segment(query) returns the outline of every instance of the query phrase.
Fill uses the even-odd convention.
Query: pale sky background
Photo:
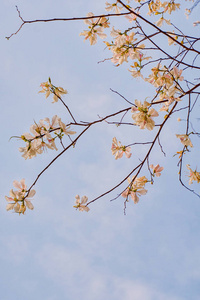
[[[131,101],[138,99],[143,101],[151,90],[143,81],[133,79],[125,66],[116,69],[109,61],[97,63],[112,54],[104,50],[105,46],[101,40],[93,48],[78,35],[86,28],[82,21],[25,25],[19,34],[8,41],[4,38],[16,30],[21,23],[15,8],[17,4],[24,19],[85,16],[88,12],[104,13],[105,0],[68,1],[36,0],[1,0],[0,42],[1,56],[0,64],[1,108],[1,190],[0,213],[1,222],[0,237],[0,300],[7,300],[123,300],[200,300],[200,246],[199,233],[200,199],[187,191],[178,183],[177,157],[172,157],[181,147],[174,133],[184,133],[184,122],[176,122],[177,117],[185,118],[184,114],[178,114],[168,123],[161,140],[168,157],[164,158],[158,147],[151,157],[151,163],[164,166],[163,174],[140,200],[139,204],[135,205],[130,201],[127,206],[126,217],[123,213],[123,199],[108,201],[117,195],[117,191],[93,204],[89,213],[76,211],[73,207],[76,194],[87,195],[90,200],[104,192],[124,178],[138,159],[143,157],[146,148],[133,148],[130,161],[124,158],[116,161],[110,151],[112,139],[115,136],[125,144],[137,141],[141,138],[141,131],[102,124],[93,128],[78,142],[76,147],[59,158],[40,179],[35,187],[34,210],[20,216],[11,212],[6,212],[6,201],[4,196],[9,194],[13,181],[25,178],[28,186],[32,184],[38,174],[58,153],[51,151],[25,162],[17,149],[24,144],[16,139],[8,140],[12,136],[28,132],[30,126],[33,122],[56,114],[68,123],[69,119],[61,103],[52,104],[52,99],[45,99],[44,94],[38,94],[40,83],[51,77],[52,82],[67,89],[69,94],[63,98],[69,105],[77,120],[91,121],[116,111],[127,106],[120,97],[110,92],[110,88],[116,90]],[[192,22],[198,20],[200,5],[187,21],[182,9],[173,21],[188,33],[198,35],[200,27],[193,27]],[[185,162],[189,162],[193,168],[199,168],[199,142],[196,138],[194,150]],[[183,179],[187,182],[187,171],[183,170]],[[197,105],[194,117],[198,116],[199,103]],[[199,186],[194,184],[195,189],[199,194]],[[196,119],[193,124],[198,128],[199,124]]]

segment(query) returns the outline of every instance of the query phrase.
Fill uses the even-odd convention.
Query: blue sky
[[[143,81],[132,79],[126,67],[116,68],[109,62],[97,64],[111,53],[104,51],[105,45],[100,41],[93,48],[78,35],[85,27],[83,22],[37,24],[24,26],[20,33],[7,41],[4,37],[15,31],[20,23],[14,5],[18,5],[24,19],[83,16],[90,12],[103,13],[105,4],[103,0],[87,1],[24,1],[2,0],[1,9],[2,13],[0,31],[1,55],[0,67],[1,97],[1,118],[3,126],[1,133],[1,192],[0,213],[1,217],[0,252],[1,267],[0,272],[0,288],[2,300],[63,300],[100,300],[104,299],[115,300],[199,300],[200,262],[199,256],[200,246],[199,238],[200,227],[199,223],[200,207],[199,199],[181,187],[178,180],[177,158],[172,156],[180,149],[175,134],[184,132],[184,122],[176,122],[177,117],[185,118],[183,114],[176,115],[174,120],[170,121],[162,137],[162,143],[168,158],[164,158],[158,147],[152,155],[152,163],[164,166],[163,174],[140,200],[139,204],[128,203],[126,217],[123,213],[123,198],[110,202],[116,193],[101,199],[92,205],[89,213],[78,212],[73,207],[76,194],[85,195],[92,199],[110,188],[121,180],[130,170],[130,160],[123,159],[115,161],[110,150],[112,138],[116,136],[125,143],[141,138],[139,129],[131,133],[124,128],[118,128],[104,124],[94,127],[78,142],[76,147],[57,160],[41,178],[35,188],[34,209],[21,216],[5,210],[6,204],[4,196],[8,194],[14,180],[25,178],[28,186],[34,181],[37,175],[53,158],[57,153],[52,151],[27,161],[22,158],[18,150],[22,143],[15,139],[9,140],[10,136],[26,133],[33,122],[56,114],[68,122],[69,118],[60,103],[52,104],[50,98],[46,100],[43,94],[38,94],[40,83],[51,77],[54,83],[67,89],[69,94],[64,98],[78,119],[89,121],[125,107],[120,97],[111,92],[110,88],[116,90],[131,101],[138,99],[143,100],[152,91]],[[192,26],[192,21],[198,20],[199,6],[188,21],[181,10],[178,15],[182,29],[197,35],[200,28]],[[189,162],[193,168],[198,167],[198,139]],[[145,152],[145,148],[134,148],[132,152],[137,161]],[[200,188],[194,184],[198,193]],[[195,126],[199,125],[195,118]],[[183,176],[187,179],[185,170]]]

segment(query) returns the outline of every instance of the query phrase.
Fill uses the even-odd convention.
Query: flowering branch
[[[179,180],[182,186],[199,197],[199,195],[187,186],[182,180],[183,155],[190,152],[193,147],[191,136],[200,136],[193,128],[191,121],[191,115],[195,106],[198,102],[200,93],[199,89],[200,83],[196,83],[195,79],[191,79],[191,72],[200,69],[197,62],[200,54],[198,47],[199,37],[187,35],[169,20],[164,17],[166,13],[170,14],[180,8],[180,4],[170,1],[155,1],[135,0],[138,6],[134,8],[129,5],[131,1],[116,0],[113,4],[106,2],[106,12],[114,11],[114,13],[95,15],[91,12],[85,17],[71,18],[58,18],[43,20],[24,20],[18,8],[16,8],[22,23],[16,32],[11,34],[7,39],[18,33],[24,25],[41,22],[64,21],[72,21],[83,20],[88,28],[79,34],[84,37],[84,41],[89,40],[91,45],[96,44],[98,38],[106,39],[107,35],[104,30],[109,30],[111,17],[123,17],[134,26],[129,26],[124,30],[117,29],[113,26],[110,30],[110,41],[104,41],[107,49],[112,52],[112,57],[104,60],[109,60],[117,67],[130,62],[128,70],[133,78],[138,78],[154,88],[153,94],[142,101],[135,99],[134,103],[115,90],[109,89],[131,106],[92,121],[77,121],[68,105],[64,101],[62,97],[68,91],[52,84],[51,79],[41,84],[41,93],[45,93],[45,97],[53,96],[53,103],[60,101],[66,108],[71,120],[66,125],[56,114],[52,119],[46,118],[30,126],[30,133],[26,133],[18,137],[25,142],[27,146],[18,148],[25,159],[34,157],[38,154],[42,154],[46,149],[57,150],[56,141],[60,142],[62,149],[60,153],[40,172],[31,186],[28,189],[23,178],[20,182],[14,181],[14,186],[17,190],[10,190],[10,197],[5,196],[8,203],[7,210],[14,209],[15,213],[24,214],[26,208],[33,209],[33,206],[29,199],[35,195],[34,187],[43,173],[60,157],[69,149],[75,146],[80,138],[94,125],[105,122],[110,126],[114,125],[121,125],[153,132],[154,136],[151,140],[139,142],[131,140],[127,146],[113,136],[111,150],[116,160],[121,158],[132,159],[131,147],[138,145],[149,145],[145,154],[138,164],[131,166],[131,171],[113,187],[89,201],[87,196],[76,195],[75,208],[79,210],[88,212],[90,204],[109,194],[120,187],[121,191],[114,200],[120,197],[124,198],[124,212],[126,212],[126,205],[130,198],[137,204],[140,196],[147,194],[146,184],[154,184],[154,177],[160,177],[163,167],[158,164],[152,164],[151,157],[154,147],[158,145],[162,154],[167,156],[160,141],[161,134],[168,121],[176,113],[181,111],[187,113],[185,133],[175,134],[184,147],[174,155],[179,154]],[[200,172],[192,169],[189,164],[185,165],[189,171],[189,184],[200,181]],[[144,9],[148,9],[148,16],[161,16],[154,24],[142,14]],[[70,137],[77,133],[71,130],[71,125],[82,129],[75,138]],[[172,26],[173,30],[164,30],[160,28],[164,24]],[[168,49],[160,37],[168,37]],[[141,175],[146,166],[149,179]],[[65,134],[69,138],[67,147],[63,141]],[[121,186],[128,179],[128,183],[124,190]],[[127,117],[132,117],[131,122]]]

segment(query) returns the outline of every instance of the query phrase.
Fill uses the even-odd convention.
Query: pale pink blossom
[[[13,186],[19,190],[17,191],[24,192],[25,192],[27,188],[26,184],[25,183],[25,179],[21,179],[19,182],[15,180],[13,182]]]
[[[180,135],[182,134],[176,134],[176,137],[180,139],[181,143],[185,146],[188,147],[188,146],[193,147],[193,145],[188,135],[184,134]]]
[[[130,196],[131,197],[135,204],[139,202],[139,196],[144,195],[148,192],[146,191],[148,190],[144,189],[145,184],[147,181],[146,177],[145,176],[138,178],[136,178],[133,182],[131,181],[135,178],[133,176],[132,180],[129,178],[127,179],[129,183],[130,186],[120,195],[128,200],[129,194]]]
[[[154,167],[152,163],[150,166],[150,167],[153,171],[153,177],[155,175],[157,177],[161,176],[161,173],[160,172],[164,169],[162,166],[161,168],[159,164],[158,164],[155,166]]]
[[[139,77],[143,78],[143,75],[141,73],[141,69],[135,69],[137,70],[131,69],[133,70],[128,70],[130,71],[132,76],[135,78]],[[132,65],[131,67],[133,67]]]
[[[175,80],[179,81],[177,80],[182,81],[184,80],[184,78],[182,75],[181,77],[183,70],[179,70],[176,66],[174,66],[172,71],[171,72],[171,73],[175,79]]]
[[[91,30],[89,31],[85,30],[78,35],[82,36],[86,36],[85,37],[84,41],[85,40],[89,39],[90,43],[90,45],[92,45],[96,44],[97,40],[97,34],[101,39],[105,39],[107,36],[107,35],[103,33],[103,28],[98,27],[100,28],[95,28],[95,30]]]
[[[42,90],[38,92],[40,93],[45,93],[45,96],[46,98],[49,97],[49,96],[52,92],[52,84],[51,83],[47,81],[47,82],[40,83],[42,84],[40,85],[42,89]]]
[[[45,93],[45,96],[46,98],[49,97],[50,94],[54,94],[53,97],[53,102],[51,103],[57,102],[59,97],[61,97],[61,95],[66,94],[67,94],[67,90],[66,90],[61,87],[57,87],[53,85],[52,86],[51,80],[49,77],[49,81],[41,83],[42,90],[38,92],[41,93]]]
[[[75,204],[77,205],[73,206],[77,209],[79,209],[79,211],[84,211],[88,212],[90,210],[88,206],[86,204],[88,200],[88,197],[84,196],[80,199],[80,196],[78,195],[75,196],[76,199]]]
[[[170,20],[164,19],[166,18],[161,17],[158,21],[157,20],[155,24],[159,27],[160,27],[164,24],[162,23],[165,22],[169,25],[171,25],[171,24]]]
[[[25,179],[23,179],[19,182],[15,180],[13,183],[14,187],[15,187],[19,190],[15,191],[12,188],[10,191],[10,197],[6,196],[5,195],[5,199],[9,202],[6,207],[6,211],[11,210],[13,209],[16,213],[23,214],[25,213],[26,209],[27,208],[31,210],[33,210],[34,207],[32,203],[30,198],[32,198],[35,194],[36,193],[33,189],[28,192],[25,182]]]
[[[129,158],[130,158],[132,154],[130,153],[131,149],[131,147],[122,146],[120,141],[118,142],[115,136],[112,141],[112,145],[111,150],[112,150],[112,154],[116,156],[115,157],[116,160],[120,158],[125,154],[126,157]]]
[[[26,147],[19,147],[19,152],[23,153],[22,154],[22,156],[26,161],[26,159],[30,159],[34,157],[36,157],[37,154],[42,154],[43,150],[42,152],[41,145],[41,141],[40,139],[36,139],[34,140],[26,143]]]
[[[61,120],[61,118],[58,118],[58,125],[59,125],[62,132],[67,135],[72,135],[77,133],[74,131],[69,130],[70,128],[70,126],[66,127],[66,126]]]
[[[102,39],[104,39],[108,36],[104,33],[103,32],[104,28],[110,27],[109,26],[110,23],[109,23],[107,18],[103,17],[102,18],[94,19],[96,18],[88,19],[84,20],[84,23],[88,25],[89,30],[85,30],[78,35],[83,36],[85,36],[85,40],[89,39],[91,45],[92,45],[96,44],[97,40],[97,36],[98,36]],[[91,12],[86,15],[89,17],[91,17],[95,15]]]
[[[144,104],[141,104],[141,102],[137,100],[135,100],[135,105],[137,106],[137,110],[135,107],[132,109],[133,114],[132,117],[135,122],[136,125],[140,126],[140,130],[141,129],[147,128],[149,130],[153,130],[155,123],[153,119],[151,118],[159,116],[158,115],[158,113],[155,109],[151,108],[149,109],[150,104],[146,101],[144,101]]]
[[[124,9],[122,7],[118,7],[118,3],[117,2],[112,4],[111,4],[106,1],[106,3],[105,1],[106,6],[105,10],[108,11],[112,11],[114,8],[114,12],[117,14],[120,14],[122,9]]]
[[[192,181],[197,181],[198,184],[200,181],[200,173],[195,170],[194,172],[192,169],[191,169],[189,164],[188,164],[186,165],[189,171],[190,171],[189,178],[190,178],[189,180],[189,184],[191,184],[194,182]]]
[[[55,87],[54,89],[53,102],[52,103],[58,102],[58,100],[63,94],[67,94],[67,90],[66,90],[61,87]]]

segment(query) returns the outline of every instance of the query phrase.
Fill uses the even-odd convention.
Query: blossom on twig
[[[130,195],[135,204],[139,202],[139,196],[144,195],[147,193],[147,190],[143,188],[148,180],[147,179],[145,176],[141,176],[143,177],[135,178],[133,176],[132,180],[129,178],[127,179],[129,183],[130,186],[120,195],[128,200],[128,196]],[[132,183],[133,178],[134,180]]]
[[[10,191],[10,197],[6,196],[5,195],[5,199],[9,202],[6,207],[7,212],[8,211],[13,209],[16,213],[23,214],[25,213],[26,209],[27,208],[33,211],[34,207],[30,200],[34,196],[36,192],[33,189],[28,192],[27,187],[25,184],[25,179],[23,179],[19,182],[15,180],[13,183],[14,187],[15,187],[19,190],[15,191],[12,188]]]
[[[54,89],[53,102],[52,103],[58,102],[59,97],[61,97],[61,95],[66,94],[67,94],[67,90],[65,90],[61,87],[55,87]]]
[[[144,101],[144,104],[141,104],[141,102],[137,100],[135,100],[135,105],[138,107],[132,107],[132,113],[133,113],[132,117],[135,122],[136,125],[140,126],[140,130],[141,129],[147,128],[149,130],[153,130],[155,123],[153,119],[151,118],[156,117],[159,115],[157,111],[155,109],[151,108],[149,109],[150,104],[146,101]]]
[[[194,172],[192,169],[191,169],[189,164],[188,164],[186,165],[189,171],[190,171],[189,178],[190,178],[189,180],[189,184],[191,184],[194,182],[192,181],[197,181],[198,184],[200,181],[200,173],[195,170]]]
[[[153,170],[153,177],[155,175],[157,177],[161,176],[161,173],[160,172],[164,169],[162,166],[161,168],[159,164],[158,164],[155,166],[154,167],[152,163],[149,167]]]
[[[118,7],[118,3],[117,2],[112,4],[111,4],[106,1],[106,6],[105,10],[108,11],[112,11],[114,9],[116,14],[121,14],[121,9],[122,11],[123,7]]]
[[[42,121],[41,119],[37,125],[36,121],[35,124],[31,125],[30,130],[32,134],[32,135],[28,133],[24,133],[21,137],[22,140],[26,142],[26,147],[20,147],[19,150],[22,154],[22,156],[26,159],[30,159],[34,157],[38,154],[41,154],[48,149],[54,150],[58,150],[55,143],[55,140],[58,136],[61,140],[65,133],[65,135],[72,135],[76,133],[75,131],[70,130],[70,126],[66,126],[57,115],[53,116],[51,123],[49,118],[44,118]],[[54,133],[54,137],[53,138],[52,133]]]
[[[179,70],[175,65],[170,71],[166,66],[162,67],[161,64],[158,64],[157,67],[152,68],[152,74],[150,74],[148,78],[144,79],[154,86],[159,89],[158,96],[159,94],[159,101],[168,100],[160,110],[168,111],[170,105],[175,101],[181,101],[180,94],[183,94],[183,92],[179,84],[178,85],[178,81],[183,81],[184,77],[182,75],[183,70]]]
[[[189,147],[187,146],[193,147],[193,145],[188,135],[186,134],[184,134],[180,135],[182,134],[176,134],[176,137],[180,139],[181,142],[184,146]]]
[[[127,158],[130,158],[132,154],[130,153],[131,149],[131,147],[122,146],[120,140],[118,143],[116,137],[115,136],[112,141],[112,145],[111,150],[112,150],[112,154],[116,156],[115,157],[116,160],[122,157],[124,153]]]
[[[45,98],[48,98],[50,94],[54,94],[53,97],[53,101],[52,103],[58,102],[58,98],[62,96],[60,95],[67,94],[67,90],[66,90],[61,87],[57,87],[53,85],[52,85],[50,77],[49,80],[46,82],[41,83],[42,90],[38,92],[41,93],[45,93]]]
[[[84,196],[81,198],[81,199],[80,201],[80,197],[81,196],[77,195],[75,196],[76,200],[75,204],[77,205],[73,206],[77,209],[79,209],[79,211],[84,211],[88,212],[90,210],[88,206],[86,204],[88,200],[88,197]]]
[[[95,18],[94,18],[90,20],[88,19],[84,20],[84,23],[88,25],[89,30],[85,30],[78,35],[83,36],[85,36],[85,40],[89,39],[91,45],[92,45],[96,44],[97,40],[97,36],[98,36],[102,39],[106,38],[108,36],[104,33],[103,32],[104,28],[108,28],[110,23],[109,23],[107,18],[103,17],[97,19]],[[91,12],[86,15],[89,17],[91,17],[95,15]]]

